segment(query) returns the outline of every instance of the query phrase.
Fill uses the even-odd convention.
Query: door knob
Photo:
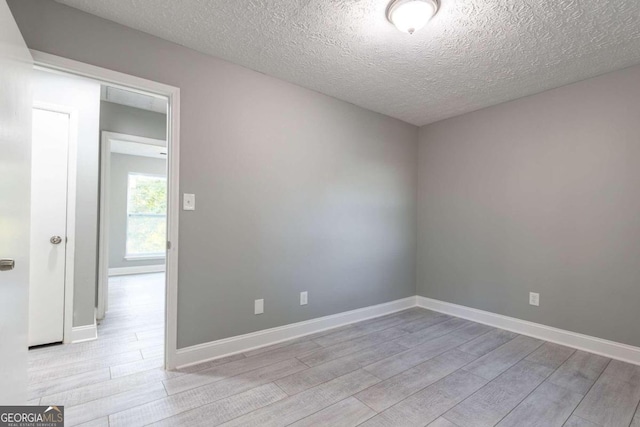
[[[15,265],[15,261],[12,259],[0,259],[0,271],[9,271],[14,269]]]
[[[61,243],[62,242],[62,238],[59,236],[52,236],[50,239],[50,243],[51,243],[56,245]]]

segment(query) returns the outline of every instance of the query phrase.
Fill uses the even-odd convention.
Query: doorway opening
[[[171,369],[176,354],[178,177],[178,124],[179,92],[177,88],[33,51],[36,64],[33,107],[32,214],[29,346],[29,370],[31,399],[40,399],[55,392],[56,385],[65,380],[95,383],[154,369]],[[108,372],[108,378],[95,378]]]
[[[97,307],[97,319],[104,319],[109,305],[109,280],[117,281],[117,277],[137,274],[164,273],[165,267],[167,204],[167,140],[101,130],[101,152],[99,253]],[[156,119],[163,119],[161,113],[155,113]],[[114,109],[103,103],[106,108]],[[157,120],[159,125],[163,120]]]
[[[147,342],[146,348],[140,350],[144,358],[156,360],[156,365],[164,362],[161,358],[164,341],[165,296],[164,287],[166,266],[167,192],[167,140],[101,130],[101,157],[99,251],[98,280],[96,312],[99,333],[125,335],[134,333],[138,341]],[[112,114],[119,110],[123,113],[131,112],[117,105],[108,106],[103,100],[105,118],[107,109]],[[146,112],[147,118],[154,118],[161,126],[163,111]],[[132,129],[144,123],[138,118]],[[139,127],[137,133],[143,133],[145,127]]]

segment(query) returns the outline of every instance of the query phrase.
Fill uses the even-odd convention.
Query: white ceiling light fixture
[[[438,0],[393,0],[389,5],[387,9],[387,19],[401,31],[411,34],[425,26],[431,18],[435,15],[438,10],[439,6]]]

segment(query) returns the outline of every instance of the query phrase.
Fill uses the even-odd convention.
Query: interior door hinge
[[[171,248],[171,242],[169,241],[167,241],[167,250],[170,250]]]

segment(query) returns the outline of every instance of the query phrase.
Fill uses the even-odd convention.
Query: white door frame
[[[167,180],[168,184],[167,207],[167,237],[168,241],[166,257],[166,298],[165,321],[165,368],[170,369],[176,368],[177,338],[177,298],[178,276],[178,250],[179,202],[179,134],[180,89],[176,87],[92,65],[35,50],[31,50],[35,65],[50,70],[55,70],[90,78],[124,89],[159,95],[168,98],[168,128],[167,137],[168,159]]]
[[[65,246],[64,302],[63,343],[67,344],[73,342],[73,310],[75,243],[76,204],[77,182],[77,145],[78,113],[75,109],[65,106],[38,101],[33,102],[32,109],[38,109],[65,114],[69,116],[69,135],[67,143],[67,156],[66,217]]]
[[[97,302],[97,311],[96,315],[97,319],[103,319],[108,309],[108,289],[109,267],[109,212],[110,206],[111,142],[112,140],[132,142],[140,144],[147,144],[157,146],[161,145],[168,146],[166,140],[156,139],[107,131],[101,131],[100,183],[100,213],[99,236],[98,279]],[[167,261],[165,258],[165,265]]]

